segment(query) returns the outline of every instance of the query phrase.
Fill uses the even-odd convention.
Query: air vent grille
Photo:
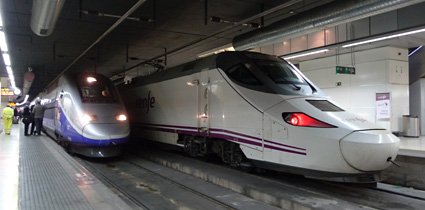
[[[330,102],[326,100],[305,100],[315,107],[322,111],[333,112],[337,112],[344,111],[344,110],[335,105]]]

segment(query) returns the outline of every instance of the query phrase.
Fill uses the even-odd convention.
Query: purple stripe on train
[[[259,138],[231,131],[220,129],[211,128],[210,130],[211,132],[210,137],[219,138],[225,139],[230,141],[248,144],[256,146],[262,146],[262,140]],[[159,124],[140,124],[145,128],[151,130],[161,131],[166,132],[178,133],[190,135],[201,135],[201,134],[196,127],[182,126],[165,125]],[[287,145],[265,140],[265,142],[278,145],[284,147],[288,147],[288,149],[282,148],[276,146],[265,144],[264,145],[265,148],[291,153],[303,155],[306,155],[306,152],[294,151],[290,149],[296,149],[306,151],[306,149]],[[237,137],[230,135],[239,135]],[[247,138],[240,138],[239,136],[245,137]],[[159,128],[161,127],[167,127],[165,128]],[[187,130],[181,130],[185,128]],[[245,139],[250,138],[252,139]]]

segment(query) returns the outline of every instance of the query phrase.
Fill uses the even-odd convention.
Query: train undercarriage
[[[248,160],[243,153],[238,144],[228,141],[221,139],[212,138],[196,136],[184,135],[180,135],[177,143],[182,146],[185,153],[192,157],[206,157],[210,155],[216,155],[225,163],[232,167],[237,168],[246,167],[251,165]]]

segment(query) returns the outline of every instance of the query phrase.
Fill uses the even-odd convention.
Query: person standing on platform
[[[15,107],[14,110],[13,124],[18,124],[19,116],[19,112],[17,107]]]
[[[40,101],[37,101],[35,106],[34,107],[33,111],[34,117],[35,126],[36,130],[34,134],[35,135],[41,135],[42,122],[44,113],[44,107],[42,106]]]
[[[4,122],[4,130],[6,135],[10,135],[11,132],[12,122],[14,115],[14,110],[10,107],[12,106],[8,105],[3,109],[2,114]]]
[[[28,106],[26,106],[23,111],[22,116],[23,117],[22,121],[24,124],[24,135],[27,136],[30,134],[28,132],[29,124],[34,121],[33,120],[32,113],[31,114],[30,110]]]
[[[31,119],[30,117],[31,121],[30,123],[31,125],[30,130],[30,134],[28,135],[33,135],[34,133],[35,128],[34,115],[34,111],[33,113],[34,109],[34,105],[31,105],[30,107]]]

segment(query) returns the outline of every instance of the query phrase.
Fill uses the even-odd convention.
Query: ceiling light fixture
[[[6,66],[7,73],[9,74],[9,75],[13,73],[13,72],[10,66]]]
[[[18,88],[14,88],[14,94],[16,95],[20,95],[21,94],[21,90]]]
[[[0,12],[0,47],[2,54],[3,59],[6,66],[6,68],[12,89],[18,89],[16,88],[15,79],[13,73],[13,71],[11,65],[11,61],[10,56],[8,51],[9,51],[6,39],[6,35],[4,31],[3,22],[1,11]]]
[[[404,32],[391,35],[375,38],[367,40],[351,43],[352,44],[343,45],[342,48],[352,47],[364,44],[368,44],[374,42],[381,41],[389,39],[396,38],[408,35],[410,35],[418,33],[425,32],[425,28],[421,28],[423,29],[420,29]]]
[[[2,52],[7,52],[8,50],[8,48],[5,35],[4,31],[0,31],[0,47]]]
[[[327,52],[330,50],[326,49],[320,49],[322,50],[318,50],[309,52],[296,55],[288,56],[284,56],[283,59],[288,60],[301,57],[311,55]]]
[[[11,66],[11,64],[10,57],[8,53],[3,53],[2,56],[3,56],[4,64],[7,66]]]

